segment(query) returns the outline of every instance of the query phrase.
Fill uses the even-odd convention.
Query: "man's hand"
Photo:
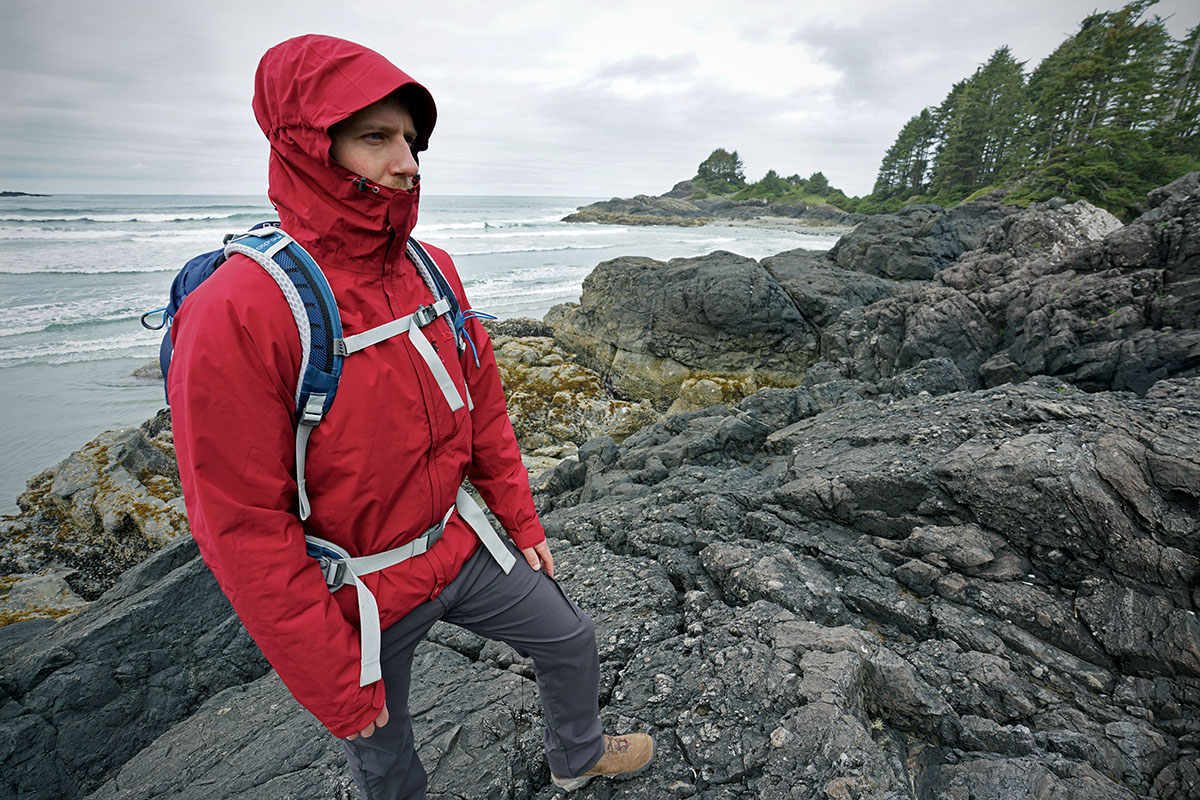
[[[554,578],[554,563],[552,555],[547,542],[544,540],[533,547],[520,549],[531,569],[541,570],[544,565],[547,576]]]
[[[352,741],[360,737],[365,738],[371,737],[377,728],[381,728],[385,726],[390,718],[388,712],[386,704],[373,722],[368,724],[361,732],[350,735],[344,738]]]

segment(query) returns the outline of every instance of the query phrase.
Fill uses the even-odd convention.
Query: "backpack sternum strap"
[[[419,353],[437,382],[451,410],[456,411],[464,406],[464,401],[444,364],[420,329],[450,310],[450,305],[445,297],[431,305],[423,306],[413,313],[360,333],[335,341],[335,352],[347,356],[398,335],[407,334],[413,346]]]
[[[424,327],[449,310],[449,302],[443,298],[434,304],[420,307],[413,314],[393,320],[360,333],[345,337],[335,342],[335,352],[345,356],[403,333],[408,333],[414,323],[419,327]]]

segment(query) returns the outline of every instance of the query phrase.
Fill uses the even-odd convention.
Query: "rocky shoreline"
[[[731,200],[723,197],[708,197],[691,200],[693,189],[691,181],[682,181],[668,192],[658,196],[638,195],[631,198],[615,198],[590,204],[563,218],[563,222],[632,225],[671,225],[688,227],[712,224],[771,228],[820,235],[838,234],[846,232],[865,219],[864,215],[846,213],[830,205],[810,205],[802,203],[772,203],[762,199]]]
[[[1200,172],[1150,194],[1151,212],[1127,225],[1082,202],[1021,210],[980,202],[949,210],[921,206],[863,220],[827,254],[795,250],[757,261],[726,253],[666,262],[624,257],[597,265],[578,304],[556,307],[544,321],[510,321],[492,329],[516,428],[536,471],[535,495],[564,584],[598,623],[605,723],[654,733],[660,754],[649,772],[627,783],[588,785],[579,798],[986,799],[1200,798],[1200,222]],[[337,745],[287,694],[237,622],[185,533],[165,414],[136,430],[108,433],[32,483],[0,530],[0,592],[11,596],[35,573],[46,587],[24,619],[0,627],[0,797],[352,798]],[[551,798],[531,667],[507,648],[440,626],[419,652],[413,721],[434,797]]]

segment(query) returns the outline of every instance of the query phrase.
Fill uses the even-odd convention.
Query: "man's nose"
[[[419,167],[415,157],[410,148],[405,143],[398,146],[394,155],[391,166],[391,170],[393,174],[411,177],[418,173]]]

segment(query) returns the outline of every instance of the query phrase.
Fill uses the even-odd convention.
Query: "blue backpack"
[[[344,357],[396,335],[413,332],[444,315],[453,330],[459,353],[470,343],[478,367],[478,353],[465,328],[468,318],[496,318],[473,310],[463,313],[461,305],[433,258],[417,240],[410,237],[406,251],[435,298],[435,303],[418,308],[413,314],[350,337],[343,337],[336,301],[326,278],[313,258],[274,222],[263,222],[242,235],[228,235],[223,248],[198,255],[187,262],[173,280],[168,305],[142,315],[142,326],[152,330],[166,329],[159,350],[165,391],[172,350],[170,325],[187,296],[235,252],[251,258],[273,277],[291,308],[300,336],[303,352],[295,397],[297,428],[296,463],[301,519],[307,518],[310,511],[304,484],[304,459],[308,437],[332,407],[340,379]],[[439,384],[452,410],[471,405],[470,397],[460,398],[445,368],[423,335],[410,337]],[[157,325],[151,321],[155,313],[163,315]]]

